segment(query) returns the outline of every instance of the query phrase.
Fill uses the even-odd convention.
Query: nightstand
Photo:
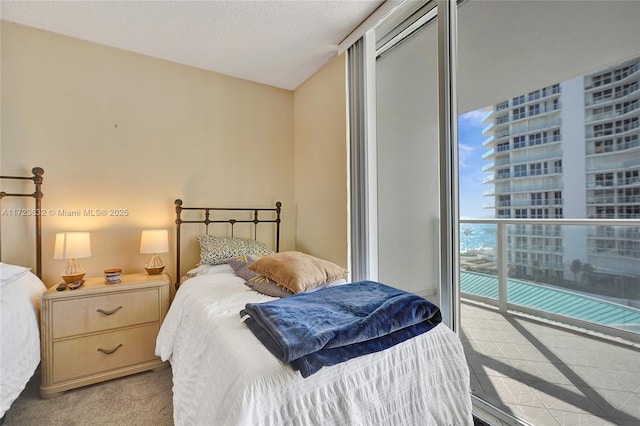
[[[41,349],[42,357],[41,368],[42,378],[40,393],[43,398],[52,398],[70,389],[152,369],[161,369],[167,366],[154,354],[157,335],[170,303],[170,279],[167,274],[151,275],[141,273],[122,275],[121,283],[105,284],[104,277],[88,278],[82,287],[72,290],[56,291],[56,284],[43,294],[41,304]]]

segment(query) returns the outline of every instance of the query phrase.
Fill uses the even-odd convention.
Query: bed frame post
[[[38,278],[42,279],[42,227],[41,214],[35,214],[36,238],[36,273]],[[35,187],[35,191],[33,195],[35,199],[35,207],[37,213],[41,212],[41,203],[43,196],[41,189],[43,181],[44,170],[40,167],[34,167],[32,170]]]
[[[281,218],[280,220],[281,209],[282,203],[278,201],[277,203],[276,201],[276,252],[279,252],[280,236],[280,228]]]
[[[38,278],[42,279],[42,228],[41,215],[42,217],[41,200],[43,197],[42,188],[44,169],[40,167],[34,167],[32,170],[32,176],[27,177],[21,176],[0,176],[0,179],[19,180],[30,180],[34,182],[35,190],[33,193],[8,193],[0,190],[0,199],[7,197],[31,197],[35,199],[35,210],[34,214],[35,218],[36,265],[36,274]],[[1,242],[0,244],[0,255],[1,253]]]
[[[180,226],[182,222],[181,218],[181,214],[183,201],[180,199],[176,199],[175,201],[176,221],[175,219],[176,227],[176,277],[175,288],[177,289],[179,285],[181,277],[180,274]]]

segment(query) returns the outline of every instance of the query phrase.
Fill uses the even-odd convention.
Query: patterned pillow
[[[275,282],[270,280],[266,277],[262,275],[257,275],[246,282],[245,281],[245,285],[254,290],[258,292],[269,296],[282,298],[290,296],[294,294],[294,293],[285,288],[280,286]]]
[[[254,240],[224,237],[219,237],[208,235],[203,235],[198,238],[200,245],[200,260],[199,265],[206,264],[215,265],[227,263],[228,259],[248,254],[265,255],[274,253],[274,251],[265,244]]]

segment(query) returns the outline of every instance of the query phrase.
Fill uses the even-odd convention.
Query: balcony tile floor
[[[533,425],[549,426],[566,425],[640,425],[640,345],[602,337],[576,329],[568,329],[522,316],[500,313],[494,308],[463,301],[461,313],[462,324],[461,337],[471,371],[471,386],[474,394],[511,415]]]

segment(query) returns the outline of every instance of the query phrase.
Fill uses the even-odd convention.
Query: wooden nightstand
[[[122,275],[122,282],[115,284],[104,284],[104,277],[88,278],[82,287],[72,290],[57,291],[55,285],[42,295],[41,314],[41,343],[42,361],[41,366],[42,378],[40,393],[43,398],[53,398],[67,390],[143,371],[167,367],[155,354],[155,346],[157,335],[170,303],[170,278],[167,274],[154,275],[140,274]]]

